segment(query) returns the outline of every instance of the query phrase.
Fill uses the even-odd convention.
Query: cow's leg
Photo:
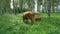
[[[23,17],[23,21],[25,24],[25,19]]]
[[[25,23],[26,18],[23,16],[23,22]]]
[[[35,20],[34,21],[34,17],[31,18],[31,23],[34,24]]]
[[[24,19],[23,22],[26,23],[27,23],[28,19]]]
[[[23,20],[24,23],[28,23],[27,20],[28,22],[28,18],[24,17]]]

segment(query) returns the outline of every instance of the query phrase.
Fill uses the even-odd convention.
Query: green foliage
[[[0,34],[60,34],[60,13],[51,13],[51,17],[50,18],[46,15],[48,14],[45,14],[41,13],[41,18],[43,19],[39,22],[35,22],[34,25],[29,24],[25,24],[22,19],[22,14],[18,14],[16,15],[12,14],[8,14],[0,15]]]

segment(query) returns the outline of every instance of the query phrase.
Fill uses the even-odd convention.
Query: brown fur
[[[41,19],[41,17],[39,17],[40,12],[39,14],[37,11],[37,13],[29,11],[25,12],[23,14],[23,21],[25,24],[25,20],[29,20],[27,19],[31,20],[31,23],[34,24],[34,21],[40,21]],[[35,16],[38,15],[38,17]],[[35,17],[36,17],[36,18],[35,19]]]
[[[34,20],[34,13],[32,12],[24,12],[23,15],[23,22],[26,20],[30,19],[33,25],[34,21],[33,18]]]

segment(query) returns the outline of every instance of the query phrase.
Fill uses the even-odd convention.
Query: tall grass
[[[48,14],[42,13],[41,16],[42,20],[39,22],[35,22],[34,25],[29,24],[25,24],[22,19],[22,14],[16,14],[18,15],[10,14],[0,15],[0,34],[60,34],[60,13],[51,13],[51,17],[50,18],[46,15]]]

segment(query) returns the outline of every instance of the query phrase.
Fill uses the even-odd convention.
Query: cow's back
[[[31,19],[34,15],[34,13],[32,12],[24,12],[23,14],[23,18],[26,19]]]

